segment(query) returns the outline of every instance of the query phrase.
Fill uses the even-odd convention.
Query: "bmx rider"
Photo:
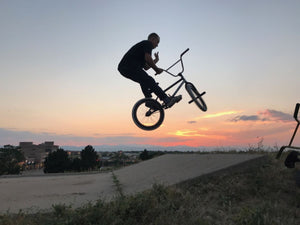
[[[152,50],[157,47],[160,41],[160,37],[155,33],[151,33],[148,37],[148,39],[140,42],[131,47],[123,57],[120,62],[118,66],[118,71],[125,77],[131,80],[140,84],[143,93],[146,98],[150,98],[152,97],[151,93],[153,92],[163,101],[167,108],[171,107],[177,102],[181,100],[182,96],[180,95],[173,97],[169,97],[158,85],[152,77],[148,75],[145,71],[151,68],[158,74],[162,73],[164,70],[156,66],[156,64],[159,60],[158,52],[154,54],[155,58],[153,61],[152,56]]]

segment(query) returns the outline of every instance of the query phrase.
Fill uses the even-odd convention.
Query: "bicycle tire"
[[[206,110],[207,112],[207,106],[201,95],[196,88],[192,83],[187,82],[185,86],[186,90],[192,99],[192,100],[201,110],[205,112]]]
[[[140,128],[148,131],[156,129],[161,125],[164,119],[164,110],[162,107],[160,103],[153,99],[149,98],[146,98],[139,100],[134,106],[132,110],[132,117],[135,124]],[[156,109],[152,109],[145,105],[147,104],[152,104],[155,108]]]

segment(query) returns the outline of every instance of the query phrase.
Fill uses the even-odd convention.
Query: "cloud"
[[[289,122],[293,121],[293,116],[290,114],[285,113],[280,111],[268,109],[265,109],[267,110],[257,112],[257,115],[244,115],[236,116],[233,118],[229,120],[233,122],[246,121],[264,121],[283,122]]]
[[[290,114],[289,114],[282,112],[274,110],[268,109],[265,110],[257,113],[260,115],[266,118],[270,118],[269,119],[274,121],[289,122],[293,121],[293,116]]]
[[[41,132],[20,131],[11,129],[0,128],[0,146],[2,145],[11,144],[17,146],[21,142],[26,141],[33,142],[37,144],[42,143],[46,141],[53,141],[57,144],[61,146],[79,146],[94,145],[92,146],[101,145],[144,145],[150,143],[154,145],[159,144],[166,145],[173,144],[181,144],[183,140],[178,137],[174,136],[161,137],[155,137],[139,136],[135,133],[106,134],[97,133],[95,136],[81,136],[69,134],[60,135],[60,134]],[[189,141],[187,138],[185,141]]]
[[[23,141],[28,141],[38,143],[42,143],[45,141],[54,141],[59,144],[64,145],[74,145],[97,144],[125,144],[138,143],[142,143],[148,140],[150,138],[136,136],[133,134],[121,134],[113,135],[97,134],[97,136],[79,136],[70,134],[66,134],[62,135],[53,133],[41,132],[20,131],[11,129],[0,128],[0,145],[10,144],[17,145]]]
[[[230,121],[236,122],[241,121],[264,121],[267,119],[261,118],[260,117],[256,115],[252,115],[248,116],[247,115],[243,115],[241,116],[237,116],[231,119]]]

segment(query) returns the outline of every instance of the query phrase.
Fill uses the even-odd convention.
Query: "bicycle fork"
[[[205,91],[203,92],[197,96],[197,97],[193,99],[188,102],[190,104],[196,100],[197,99],[201,97],[205,94],[207,93]]]

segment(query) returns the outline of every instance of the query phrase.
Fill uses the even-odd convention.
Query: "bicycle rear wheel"
[[[189,83],[186,83],[185,87],[188,93],[191,96],[192,100],[188,103],[190,103],[194,102],[201,110],[205,112],[206,110],[207,112],[207,107],[205,102],[202,98],[202,95],[206,93],[204,91],[201,95],[193,84],[188,82]]]
[[[134,106],[132,110],[132,117],[135,124],[140,128],[148,131],[156,129],[161,125],[164,119],[164,110],[161,105],[160,103],[153,99],[149,98],[146,98],[139,100]]]

